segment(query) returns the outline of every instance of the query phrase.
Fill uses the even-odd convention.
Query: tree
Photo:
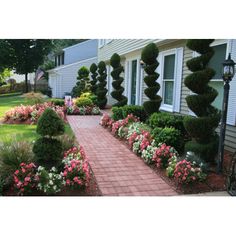
[[[158,112],[162,101],[162,98],[156,93],[158,92],[160,88],[160,84],[155,81],[159,78],[159,74],[155,71],[159,64],[159,63],[156,58],[158,57],[159,51],[155,44],[154,43],[150,43],[143,49],[141,54],[141,58],[145,64],[144,67],[144,71],[146,72],[147,76],[144,77],[144,80],[147,86],[147,87],[144,91],[144,92],[149,99],[149,101],[144,102],[143,105],[146,112],[149,116],[154,112]]]
[[[92,75],[90,76],[92,77],[91,84],[91,89],[92,93],[96,94],[97,86],[97,74],[98,76],[97,70],[97,66],[94,62],[90,67],[90,71]]]
[[[0,48],[0,55],[2,51],[7,54],[7,58],[1,61],[2,57],[0,59],[0,64],[2,64],[6,67],[13,69],[19,74],[25,74],[25,92],[28,92],[28,73],[35,72],[38,67],[43,63],[45,58],[48,54],[52,48],[52,40],[34,39],[10,39],[8,40],[3,40],[2,44]],[[2,45],[8,48],[2,48]]]
[[[9,78],[10,78],[11,74],[11,70],[7,68],[5,69],[1,72],[0,73],[0,86],[3,86],[1,85],[6,84],[6,79]]]
[[[113,80],[112,85],[114,89],[111,93],[111,96],[118,101],[118,102],[113,105],[114,106],[120,107],[126,105],[128,100],[126,96],[123,95],[124,89],[121,85],[124,80],[124,78],[119,75],[124,71],[124,69],[120,62],[120,57],[117,53],[113,54],[110,60],[110,63],[113,68],[111,75],[112,76],[114,81]]]
[[[98,86],[96,93],[97,97],[97,103],[100,109],[104,109],[107,103],[107,100],[106,95],[108,90],[106,88],[106,84],[107,84],[106,80],[107,76],[106,65],[104,61],[100,61],[98,65],[98,71],[99,75],[98,80],[99,81]]]
[[[87,67],[83,66],[78,71],[77,81],[76,86],[72,89],[73,96],[78,97],[84,92],[86,92],[90,91],[91,86],[89,76],[89,69],[88,71]]]
[[[197,52],[200,56],[191,59],[187,61],[187,66],[192,73],[185,78],[184,83],[194,94],[186,96],[186,101],[189,108],[195,113],[196,117],[186,117],[184,120],[184,125],[187,131],[193,139],[185,144],[185,151],[193,151],[206,161],[213,162],[218,149],[218,136],[215,131],[215,130],[219,123],[220,119],[220,111],[210,104],[214,101],[218,94],[218,92],[208,84],[215,74],[215,71],[211,68],[207,67],[209,62],[214,53],[214,52],[210,45],[214,40],[212,39],[197,39],[193,40],[187,40],[187,47],[192,50]]]

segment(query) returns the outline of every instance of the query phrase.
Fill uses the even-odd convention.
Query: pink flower
[[[19,171],[20,170],[17,170],[13,173],[16,175],[18,175]]]

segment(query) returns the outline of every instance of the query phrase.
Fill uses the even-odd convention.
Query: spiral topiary
[[[208,67],[208,63],[214,54],[214,52],[210,45],[214,40],[212,39],[193,39],[187,41],[187,47],[192,50],[197,52],[200,56],[191,59],[186,62],[187,66],[192,73],[185,78],[184,83],[191,91],[195,93],[186,97],[186,101],[189,108],[195,113],[197,117],[185,117],[184,121],[184,125],[187,131],[192,138],[192,141],[187,142],[185,146],[185,151],[192,151],[199,155],[203,159],[209,162],[213,162],[218,150],[218,136],[215,131],[219,123],[220,119],[220,111],[211,105],[219,93],[215,89],[209,86],[208,84],[215,74],[215,71],[211,68]]]
[[[106,80],[107,74],[106,69],[106,65],[104,61],[100,61],[98,65],[98,71],[99,75],[98,80],[99,81],[98,86],[96,91],[97,99],[97,105],[98,105],[100,109],[104,109],[107,103],[107,100],[106,95],[108,90],[106,88],[106,84],[107,84]]]
[[[143,77],[145,82],[148,87],[144,90],[145,95],[149,98],[149,101],[144,102],[143,105],[146,112],[149,116],[155,112],[158,112],[162,101],[162,98],[157,94],[158,90],[159,92],[160,86],[156,81],[160,75],[155,71],[159,64],[159,63],[156,58],[158,57],[159,51],[155,44],[154,43],[150,43],[143,49],[141,54],[141,58],[145,64],[144,67],[144,71],[146,72],[147,76]]]
[[[94,62],[90,67],[90,71],[92,75],[90,76],[92,77],[91,84],[91,92],[95,94],[96,94],[97,86],[97,74],[98,76],[97,70],[97,66]]]
[[[90,85],[89,73],[89,69],[88,71],[87,67],[83,66],[78,71],[77,81],[76,85],[73,89],[72,91],[72,95],[75,97],[79,97],[83,92],[87,92],[90,91],[91,83]]]
[[[120,63],[120,57],[117,53],[113,54],[110,60],[110,64],[113,68],[113,72],[112,70],[111,75],[112,76],[114,81],[113,80],[112,85],[114,89],[111,93],[111,96],[118,101],[118,102],[113,105],[114,106],[120,107],[126,105],[128,100],[126,96],[123,95],[124,89],[121,85],[124,80],[124,78],[122,77],[120,77],[120,75],[124,70],[123,66]]]

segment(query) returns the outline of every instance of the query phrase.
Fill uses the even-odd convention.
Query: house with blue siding
[[[96,38],[91,40],[87,40],[83,42],[77,44],[63,49],[59,54],[55,55],[55,63],[56,67],[48,71],[49,75],[49,85],[52,90],[52,97],[60,98],[64,97],[66,93],[70,93],[76,84],[77,80],[77,73],[79,69],[83,66],[89,68],[92,63],[97,63],[97,59],[98,41]]]

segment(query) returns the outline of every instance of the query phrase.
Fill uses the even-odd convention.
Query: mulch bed
[[[169,178],[166,174],[166,170],[158,168],[154,164],[152,165],[147,165],[168,184],[177,192],[180,194],[193,194],[209,192],[218,191],[225,191],[226,189],[226,184],[227,172],[229,169],[232,153],[225,151],[224,160],[224,170],[223,174],[220,175],[216,174],[215,169],[216,171],[216,165],[210,167],[210,170],[207,177],[205,181],[203,182],[192,183],[187,185],[179,185],[173,178]],[[132,151],[128,146],[128,142],[124,140],[117,137],[116,138],[132,152]],[[107,131],[111,133],[109,129],[105,128]],[[142,158],[140,157],[137,155],[138,158]]]
[[[58,196],[102,196],[101,192],[98,187],[96,179],[90,167],[90,171],[91,177],[88,186],[80,189],[72,190],[68,188],[63,189],[61,192],[54,195],[55,197]],[[17,196],[13,189],[7,189],[3,192],[3,196]],[[48,196],[46,195],[45,195],[40,192],[35,191],[29,196],[41,196],[39,197]]]

